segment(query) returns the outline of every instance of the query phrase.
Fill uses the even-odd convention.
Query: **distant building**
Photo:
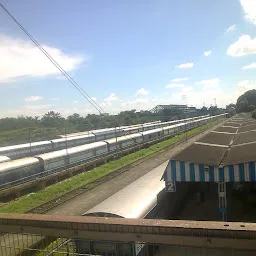
[[[159,116],[159,117],[162,121],[171,119],[175,117],[176,118],[181,118],[191,116],[195,116],[199,114],[199,110],[194,107],[189,107],[186,105],[177,105],[172,104],[168,105],[158,105],[152,109],[151,108],[150,112]]]
[[[194,107],[189,107],[186,105],[177,105],[172,104],[168,105],[158,105],[149,111],[153,113],[158,113],[164,110],[170,110],[174,112],[181,112],[185,114],[197,113],[198,110]]]

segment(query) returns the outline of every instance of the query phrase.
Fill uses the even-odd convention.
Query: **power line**
[[[80,87],[76,81],[56,62],[51,56],[36,40],[17,20],[16,19],[4,6],[1,2],[0,5],[0,6],[8,15],[20,28],[30,39],[43,53],[52,63],[68,80],[81,94],[99,113],[100,115],[104,113],[104,110],[87,94],[84,89]]]
[[[61,67],[56,60],[54,60],[51,56],[40,44],[16,19],[4,6],[1,2],[0,5],[0,6],[8,15],[20,28],[30,39],[43,53],[52,63],[68,80],[81,94],[99,113],[100,114],[104,113],[104,110],[88,95],[82,87],[80,87],[78,83]]]

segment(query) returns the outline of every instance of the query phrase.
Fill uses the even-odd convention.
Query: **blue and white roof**
[[[256,121],[250,118],[237,119],[235,118],[226,122],[221,126],[215,129],[170,159],[163,176],[164,180],[168,182],[174,181],[181,182],[256,182]]]

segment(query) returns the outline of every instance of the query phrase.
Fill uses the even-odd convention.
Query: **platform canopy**
[[[176,182],[256,182],[256,120],[247,117],[243,118],[239,117],[227,120],[223,125],[215,129],[170,159],[162,178],[167,182],[175,181]]]

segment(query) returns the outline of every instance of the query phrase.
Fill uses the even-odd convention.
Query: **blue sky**
[[[238,96],[245,91],[256,87],[255,71],[256,67],[256,0],[220,0],[210,1],[200,0],[196,1],[184,0],[177,1],[161,0],[122,1],[114,0],[103,1],[83,0],[67,1],[68,0],[22,1],[4,0],[4,5],[47,50],[106,112],[113,113],[129,109],[150,109],[159,104],[181,103],[200,107],[204,105],[210,106],[216,97],[218,106],[224,107],[228,103],[235,102]],[[1,9],[0,16],[0,71],[0,86],[1,92],[0,117],[22,115],[41,115],[50,110],[60,111],[64,116],[77,112],[82,115],[96,112],[29,40]]]

